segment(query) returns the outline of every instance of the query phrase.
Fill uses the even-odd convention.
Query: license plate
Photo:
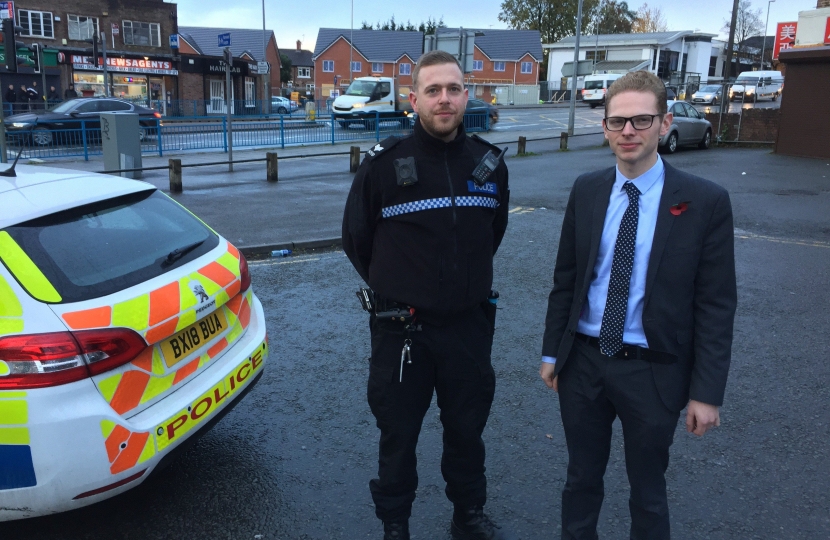
[[[224,311],[221,307],[207,316],[160,343],[163,357],[167,366],[171,367],[188,357],[194,352],[205,344],[211,341],[214,337],[228,328],[228,324]]]

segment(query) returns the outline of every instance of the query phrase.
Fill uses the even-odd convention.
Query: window
[[[310,68],[306,67],[298,67],[297,70],[297,77],[300,78],[310,78],[311,76],[310,72]]]
[[[532,62],[522,62],[521,65],[521,73],[525,74],[529,74],[532,73]]]
[[[323,63],[323,72],[333,72],[334,70],[334,61],[332,60],[324,60]]]
[[[585,60],[593,60],[597,62],[606,60],[606,56],[607,52],[605,50],[597,51],[592,50],[586,52]]]
[[[251,77],[245,77],[244,84],[245,107],[251,107],[255,106],[255,80]]]
[[[306,84],[306,90],[312,92],[315,90],[315,85],[313,84]]]
[[[400,66],[400,75],[411,75],[411,64],[409,63],[401,63]]]
[[[22,35],[47,38],[54,38],[53,16],[51,12],[46,12],[26,10],[21,9],[18,13],[19,17],[19,24],[23,29]]]
[[[353,72],[360,72],[362,69],[362,62],[360,61],[352,61],[351,66],[352,73]]]
[[[483,71],[483,60],[474,60],[473,63],[473,71]]]
[[[494,71],[500,72],[504,72],[505,70],[505,62],[501,61],[498,61],[494,62]]]
[[[160,47],[160,25],[157,23],[147,23],[134,21],[124,20],[123,27],[124,43],[128,45],[136,45]]]
[[[76,40],[86,40],[90,39],[94,36],[99,34],[99,28],[98,19],[94,17],[88,17],[69,14],[67,17],[68,21],[68,29],[69,39]]]
[[[375,73],[382,73],[383,71],[383,64],[381,63],[372,63],[372,72]]]

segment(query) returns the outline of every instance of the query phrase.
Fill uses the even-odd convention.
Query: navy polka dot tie
[[[632,273],[639,213],[638,198],[641,192],[630,182],[626,182],[623,187],[628,195],[629,203],[623,215],[615,245],[606,304],[602,319],[599,341],[601,353],[612,357],[622,348],[624,327],[628,301],[630,282]]]

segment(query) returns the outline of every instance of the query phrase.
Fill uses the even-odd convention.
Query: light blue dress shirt
[[[589,336],[598,337],[605,308],[616,240],[623,215],[629,204],[628,196],[622,186],[629,181],[637,187],[641,194],[639,198],[639,214],[633,266],[624,328],[623,341],[626,344],[649,347],[642,325],[642,317],[647,271],[657,219],[658,210],[664,184],[665,172],[662,160],[658,155],[655,165],[639,177],[628,180],[617,167],[615,181],[612,188],[596,261],[592,275],[588,293],[588,299],[578,322],[577,331]],[[556,363],[555,357],[543,356],[542,361],[549,363]]]

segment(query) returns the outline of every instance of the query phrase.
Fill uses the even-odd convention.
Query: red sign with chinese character
[[[830,17],[828,17],[826,23],[826,25],[824,33],[824,44],[826,45],[830,45]]]
[[[776,31],[772,59],[778,59],[780,51],[792,48],[795,44],[795,40],[798,22],[785,22],[783,23],[778,23]]]

